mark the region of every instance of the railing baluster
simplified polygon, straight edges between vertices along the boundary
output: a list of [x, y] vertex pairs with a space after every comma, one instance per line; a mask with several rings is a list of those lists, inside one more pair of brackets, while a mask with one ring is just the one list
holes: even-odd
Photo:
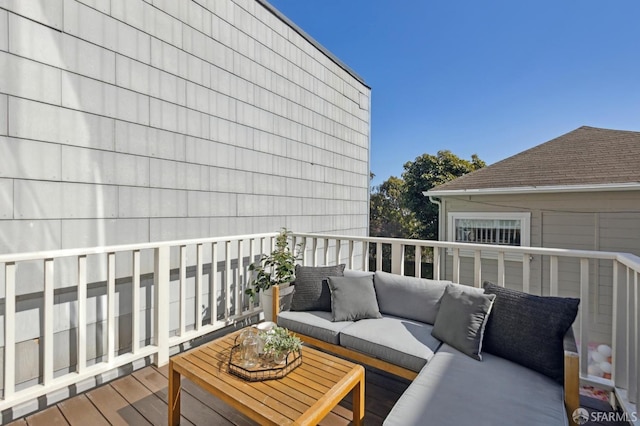
[[195, 306], [195, 328], [198, 332], [202, 326], [202, 291], [203, 269], [203, 244], [196, 244], [196, 273]]
[[482, 268], [481, 251], [479, 250], [475, 250], [474, 253], [474, 286], [480, 288], [482, 285]]
[[318, 266], [317, 261], [317, 255], [318, 243], [318, 239], [314, 237], [312, 240], [312, 266], [316, 267]]
[[633, 379], [631, 374], [632, 368], [631, 347], [632, 341], [631, 339], [633, 327], [632, 329], [631, 319], [633, 318], [633, 312], [630, 311], [631, 305], [629, 302], [631, 294], [631, 276], [632, 270], [627, 266], [625, 277], [626, 281], [625, 290], [626, 294], [623, 303], [625, 307], [625, 316], [624, 320], [626, 324], [624, 347], [625, 351], [624, 366], [626, 374], [625, 382], [627, 383], [626, 390], [627, 388], [627, 399], [629, 396], [629, 391], [632, 386]]
[[341, 262], [341, 256], [342, 246], [342, 242], [339, 238], [338, 240], [337, 238], [336, 243], [335, 259], [336, 263], [334, 264], [339, 265]]
[[137, 355], [140, 345], [140, 275], [141, 271], [140, 260], [140, 250], [134, 250], [132, 254], [132, 330], [132, 353]]
[[378, 242], [376, 244], [376, 270], [378, 270], [382, 271], [383, 267], [383, 256], [382, 243]]
[[235, 315], [239, 315], [243, 312], [242, 305], [242, 285], [243, 277], [241, 273], [243, 266], [243, 251], [243, 241], [238, 239], [237, 244], [237, 267], [235, 276], [236, 280], [235, 287], [234, 286], [235, 294], [234, 298], [235, 300], [235, 306], [234, 311]]
[[16, 282], [15, 278], [16, 270], [15, 263], [5, 263], [5, 307], [4, 330], [4, 400], [10, 399], [13, 395], [15, 390], [15, 372], [16, 368], [15, 361], [15, 328]]
[[459, 283], [460, 277], [460, 259], [459, 248], [453, 248], [453, 275], [452, 279], [454, 283]]
[[324, 239], [324, 266], [328, 266], [329, 264], [329, 239]]
[[[249, 270], [249, 266], [254, 262], [255, 254], [255, 238], [254, 240], [253, 238], [249, 240], [249, 260], [248, 265], [246, 271], [247, 276], [246, 281], [247, 286], [249, 286], [252, 278], [251, 271]], [[253, 310], [254, 306], [254, 302], [250, 297], [248, 300], [249, 306], [249, 310]]]
[[[306, 248], [307, 244], [307, 238], [305, 237], [301, 237], [302, 240], [300, 244], [301, 244], [302, 258], [302, 265], [306, 266], [307, 264], [307, 259], [308, 257]], [[296, 246], [294, 244], [294, 251]]]
[[581, 300], [580, 305], [580, 314], [579, 318], [580, 330], [580, 357], [581, 375], [588, 376], [588, 354], [589, 332], [589, 292], [589, 260], [584, 258], [580, 260], [580, 296]]
[[179, 332], [180, 336], [184, 336], [186, 332], [186, 292], [187, 280], [186, 276], [187, 262], [187, 249], [186, 245], [181, 245], [179, 249], [179, 297]]
[[439, 247], [433, 247], [433, 279], [438, 280], [440, 279], [440, 251]]
[[54, 348], [54, 333], [53, 329], [54, 321], [54, 259], [44, 259], [44, 266], [44, 339], [43, 384], [46, 386], [50, 385], [53, 380], [53, 374], [54, 366], [53, 362]]
[[154, 364], [157, 366], [162, 366], [169, 362], [169, 295], [170, 273], [170, 246], [161, 246], [155, 248], [154, 252], [154, 321], [155, 325], [154, 330], [154, 343], [157, 347], [157, 352], [154, 356]]
[[367, 241], [363, 241], [362, 245], [363, 247], [363, 264], [362, 262], [363, 271], [369, 271], [369, 244]]
[[349, 250], [348, 268], [350, 269], [354, 269], [354, 244], [353, 240], [349, 240], [348, 250]]
[[[217, 309], [218, 273], [217, 267], [218, 257], [218, 246], [215, 241], [212, 245], [211, 275], [210, 301], [211, 321], [211, 325], [215, 325], [217, 321]], [[262, 244], [264, 246], [264, 238], [261, 238]]]
[[628, 388], [627, 349], [627, 304], [625, 303], [627, 299], [627, 282], [628, 268], [624, 267], [625, 276], [621, 278], [620, 269], [622, 266], [617, 260], [613, 260], [613, 306], [612, 315], [613, 319], [612, 336], [612, 358], [613, 362], [612, 379], [616, 386], [623, 389]]
[[523, 291], [527, 293], [531, 292], [530, 291], [530, 255], [526, 254], [523, 254], [522, 259], [523, 287]]
[[115, 321], [115, 253], [108, 253], [107, 256], [107, 328], [108, 332], [107, 337], [107, 362], [111, 364], [115, 356], [115, 330], [116, 326]]
[[415, 277], [420, 278], [422, 277], [421, 269], [422, 259], [422, 247], [418, 245], [415, 246], [414, 263], [414, 273]]
[[628, 311], [629, 317], [629, 338], [628, 342], [629, 346], [629, 377], [628, 400], [632, 403], [637, 403], [637, 398], [639, 390], [638, 376], [639, 372], [638, 367], [638, 338], [639, 329], [638, 321], [639, 317], [637, 312], [638, 306], [637, 302], [638, 294], [638, 272], [631, 270], [631, 275], [629, 285]]
[[498, 283], [501, 287], [505, 287], [505, 254], [503, 251], [499, 251], [498, 254]]
[[77, 366], [76, 371], [83, 374], [86, 367], [86, 345], [87, 315], [87, 256], [77, 256], [77, 312], [78, 320], [76, 332], [77, 338]]
[[231, 281], [232, 283], [231, 274], [231, 242], [226, 240], [225, 245], [225, 321], [227, 321], [231, 315], [232, 300], [231, 299]]
[[558, 296], [558, 256], [550, 256], [550, 296]]
[[392, 247], [391, 260], [391, 272], [394, 274], [404, 275], [404, 266], [405, 248], [405, 244], [393, 243], [391, 249]]

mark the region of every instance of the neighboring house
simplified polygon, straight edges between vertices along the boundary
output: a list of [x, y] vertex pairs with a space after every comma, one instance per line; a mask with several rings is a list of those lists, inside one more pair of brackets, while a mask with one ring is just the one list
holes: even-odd
[[[524, 246], [629, 252], [640, 256], [640, 132], [603, 129], [584, 126], [559, 137], [494, 164], [427, 191], [425, 195], [440, 203], [440, 240]], [[611, 324], [611, 269], [593, 263], [591, 269], [597, 323], [591, 326], [597, 330], [598, 323]], [[549, 267], [533, 258], [531, 262], [531, 287], [543, 293], [548, 292]], [[474, 278], [472, 260], [465, 263], [463, 258], [461, 277], [467, 280]], [[560, 279], [577, 282], [578, 270], [568, 266], [561, 274]], [[483, 269], [483, 277], [492, 278], [491, 266]], [[510, 276], [506, 280], [518, 281], [519, 276]], [[450, 256], [446, 258], [446, 267], [451, 268]], [[487, 253], [488, 258], [496, 258], [495, 254]]]

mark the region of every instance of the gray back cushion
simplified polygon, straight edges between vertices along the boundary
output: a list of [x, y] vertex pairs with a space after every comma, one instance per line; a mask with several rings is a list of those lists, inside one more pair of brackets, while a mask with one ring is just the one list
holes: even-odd
[[381, 271], [376, 271], [374, 280], [380, 313], [414, 320], [434, 325], [440, 304], [440, 300], [447, 286], [451, 281], [441, 281], [402, 276]]
[[296, 265], [295, 274], [295, 290], [291, 304], [291, 310], [296, 311], [331, 311], [331, 296], [327, 281], [327, 277], [332, 276], [343, 276], [343, 272], [345, 268], [345, 264], [341, 264], [334, 266], [312, 267]]
[[484, 282], [485, 294], [495, 294], [496, 298], [486, 326], [483, 344], [483, 350], [537, 371], [553, 379], [559, 383], [563, 383], [564, 375], [564, 337], [576, 317], [580, 300], [575, 298], [547, 297], [533, 295], [501, 287], [489, 282]]
[[374, 288], [372, 276], [365, 277], [327, 277], [328, 283], [331, 293], [332, 321], [354, 321], [362, 319], [375, 318], [381, 318]]
[[449, 285], [445, 290], [435, 324], [432, 331], [433, 336], [477, 360], [482, 360], [482, 346], [484, 329], [495, 297], [493, 294], [486, 294], [476, 291], [467, 291], [461, 286]]
[[344, 272], [344, 276], [347, 277], [373, 277], [376, 273], [372, 271], [364, 271], [349, 269], [345, 269]]

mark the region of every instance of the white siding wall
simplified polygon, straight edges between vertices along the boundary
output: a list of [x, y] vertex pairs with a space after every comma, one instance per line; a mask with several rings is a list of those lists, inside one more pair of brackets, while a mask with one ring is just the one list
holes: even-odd
[[[0, 253], [4, 253], [277, 231], [282, 225], [299, 232], [319, 232], [367, 235], [368, 217], [370, 89], [256, 0], [9, 0], [0, 0]], [[17, 290], [18, 382], [37, 380], [43, 280], [42, 265], [20, 265]], [[63, 371], [76, 362], [73, 347], [75, 308], [74, 263], [56, 262], [56, 368]], [[106, 272], [90, 266], [89, 336], [97, 335], [87, 342], [88, 358], [103, 354], [104, 289], [99, 285]], [[121, 344], [130, 343], [130, 288], [126, 278], [130, 271], [130, 259], [117, 259], [119, 307]], [[143, 280], [142, 301], [150, 300], [150, 282]], [[188, 304], [187, 318], [196, 318], [195, 304]], [[150, 327], [143, 323], [142, 338], [149, 338]], [[4, 277], [0, 277], [0, 293], [4, 293]], [[149, 303], [141, 308], [150, 313]]]
[[303, 232], [327, 232], [366, 235], [368, 207], [369, 89], [255, 0], [213, 0], [197, 2], [186, 0], [127, 0], [95, 1], [61, 0], [0, 0], [0, 253], [172, 239], [188, 237], [272, 231], [284, 226]]

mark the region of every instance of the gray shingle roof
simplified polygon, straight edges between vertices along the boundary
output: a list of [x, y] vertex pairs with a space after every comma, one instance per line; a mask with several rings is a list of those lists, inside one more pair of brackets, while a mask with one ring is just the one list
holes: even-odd
[[480, 190], [484, 189], [565, 186], [579, 186], [640, 183], [640, 132], [605, 129], [583, 126], [573, 131], [484, 168], [434, 188], [430, 191]]

